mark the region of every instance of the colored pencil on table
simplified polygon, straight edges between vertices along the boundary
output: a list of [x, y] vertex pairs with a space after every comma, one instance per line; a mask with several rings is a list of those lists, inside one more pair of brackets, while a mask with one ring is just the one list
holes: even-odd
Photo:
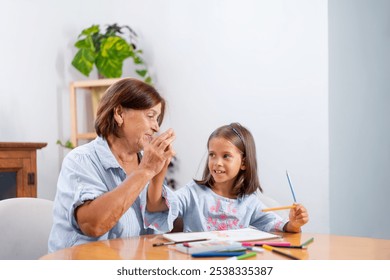
[[284, 256], [295, 260], [301, 260], [297, 257], [292, 255], [277, 249], [271, 246], [267, 245], [266, 245], [261, 246], [265, 249], [273, 252]]
[[305, 242], [300, 245], [303, 247], [307, 247], [307, 245], [308, 245], [314, 241], [314, 238], [311, 238]]
[[250, 246], [260, 246], [265, 245], [282, 247], [291, 246], [291, 244], [290, 242], [286, 242], [282, 241], [281, 242], [275, 241], [259, 241], [255, 242], [241, 242], [242, 246], [252, 247]]
[[235, 251], [237, 252], [229, 251], [209, 251], [207, 252], [195, 253], [191, 254], [191, 256], [196, 258], [201, 257], [235, 257], [240, 256], [245, 254], [245, 251]]
[[227, 260], [241, 260], [252, 257], [258, 255], [254, 252], [251, 252], [243, 255], [231, 257], [226, 259]]
[[153, 247], [169, 245], [171, 245], [185, 243], [195, 242], [202, 241], [210, 240], [205, 238], [203, 239], [189, 240], [185, 241], [169, 242], [161, 243], [157, 243], [153, 244]]
[[287, 246], [283, 244], [276, 244], [278, 243], [272, 244], [265, 244], [274, 247], [286, 248], [291, 249], [307, 249], [307, 246], [314, 241], [314, 238], [310, 238], [310, 239], [300, 245], [287, 245]]

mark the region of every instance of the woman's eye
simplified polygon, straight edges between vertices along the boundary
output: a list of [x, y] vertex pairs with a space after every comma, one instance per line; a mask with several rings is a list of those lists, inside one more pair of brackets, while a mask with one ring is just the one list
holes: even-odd
[[158, 121], [158, 117], [155, 115], [150, 115], [148, 116], [151, 120], [159, 122]]
[[232, 155], [226, 154], [225, 153], [224, 158], [230, 158], [231, 156]]

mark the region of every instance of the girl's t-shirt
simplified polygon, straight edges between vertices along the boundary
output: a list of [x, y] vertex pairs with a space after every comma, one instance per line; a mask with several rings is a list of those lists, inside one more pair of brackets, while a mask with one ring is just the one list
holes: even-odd
[[262, 212], [262, 208], [266, 208], [261, 202], [256, 194], [246, 195], [236, 199], [231, 199], [218, 195], [209, 188], [205, 186], [196, 184], [193, 180], [184, 187], [174, 192], [178, 200], [178, 211], [173, 211], [170, 213], [183, 218], [184, 227], [183, 232], [207, 231], [224, 230], [246, 228], [251, 226], [263, 231], [269, 232], [276, 231], [283, 231], [283, 228], [287, 221], [271, 212]]

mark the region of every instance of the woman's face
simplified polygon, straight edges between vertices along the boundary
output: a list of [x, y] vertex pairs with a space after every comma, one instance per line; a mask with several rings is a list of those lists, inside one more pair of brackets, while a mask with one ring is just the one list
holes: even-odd
[[138, 150], [143, 150], [145, 144], [150, 143], [153, 137], [154, 133], [158, 132], [159, 128], [158, 119], [161, 113], [161, 103], [160, 103], [149, 109], [142, 110], [126, 109], [123, 110], [122, 115], [123, 123], [121, 127], [123, 134], [129, 144], [136, 145]]

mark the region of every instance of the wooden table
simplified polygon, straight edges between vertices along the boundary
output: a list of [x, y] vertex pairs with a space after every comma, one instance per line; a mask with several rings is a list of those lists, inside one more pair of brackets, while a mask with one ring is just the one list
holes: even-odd
[[[94, 260], [98, 259], [111, 260], [125, 259], [130, 260], [188, 260], [195, 259], [189, 255], [176, 251], [169, 246], [153, 247], [153, 243], [167, 242], [161, 235], [145, 235], [139, 237], [116, 239], [103, 241], [93, 242], [64, 249], [44, 256], [39, 259], [44, 260]], [[299, 245], [314, 236], [314, 242], [309, 245], [308, 249], [282, 249], [286, 252], [305, 260], [390, 260], [390, 240], [359, 237], [303, 233], [296, 234], [286, 233], [277, 233], [282, 235], [284, 241], [288, 241], [293, 245]], [[287, 258], [269, 251], [265, 251], [257, 254], [257, 259], [276, 260], [282, 260]], [[225, 259], [223, 258], [212, 258], [215, 259]]]

